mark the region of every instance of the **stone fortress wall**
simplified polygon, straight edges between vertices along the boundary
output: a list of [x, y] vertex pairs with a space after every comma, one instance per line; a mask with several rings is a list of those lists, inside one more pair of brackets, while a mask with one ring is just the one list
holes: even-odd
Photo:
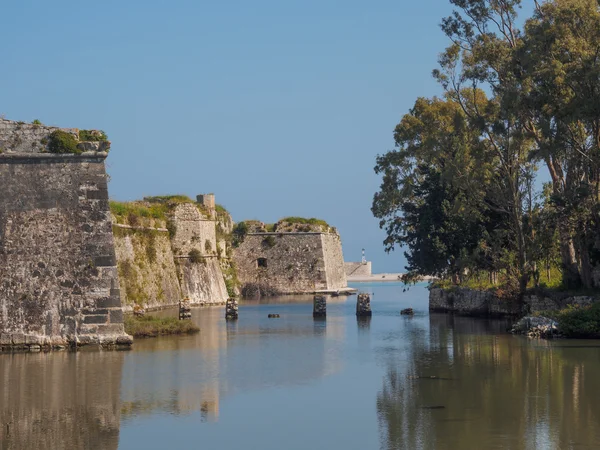
[[[48, 152], [47, 139], [57, 128], [0, 119], [0, 244], [0, 348], [16, 347], [36, 349], [42, 346], [58, 346], [90, 344], [110, 345], [131, 343], [131, 338], [125, 334], [108, 200], [107, 179], [104, 162], [107, 152], [90, 150], [108, 150], [109, 142], [79, 142], [80, 154], [56, 154]], [[78, 130], [67, 128], [66, 132], [78, 138]]]
[[[201, 212], [202, 206], [191, 202], [178, 203], [170, 210], [168, 220], [171, 231], [166, 228], [167, 224], [158, 220], [152, 223], [135, 226], [118, 223], [117, 217], [113, 217], [115, 234], [117, 262], [122, 281], [121, 298], [126, 308], [131, 309], [136, 304], [149, 309], [158, 309], [175, 305], [186, 296], [193, 305], [224, 304], [229, 296], [221, 267], [226, 254], [219, 255], [216, 231], [217, 220], [214, 213], [209, 211], [207, 215]], [[189, 255], [196, 253], [196, 260]]]
[[249, 233], [244, 240], [234, 251], [234, 259], [237, 270], [237, 275], [244, 292], [244, 287], [255, 286], [264, 292], [289, 294], [298, 293], [309, 293], [319, 291], [334, 291], [347, 288], [340, 237], [337, 233], [313, 232], [261, 232], [257, 233]]
[[372, 261], [366, 261], [364, 262], [345, 262], [345, 271], [347, 278], [356, 277], [368, 277], [372, 275]]

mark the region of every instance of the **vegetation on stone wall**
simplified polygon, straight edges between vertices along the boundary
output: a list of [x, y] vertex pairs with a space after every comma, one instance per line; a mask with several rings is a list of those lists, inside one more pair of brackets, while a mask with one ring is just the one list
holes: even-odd
[[204, 262], [204, 259], [201, 252], [197, 249], [191, 249], [188, 254], [189, 260], [191, 263], [196, 264], [203, 262]]
[[237, 275], [237, 270], [235, 265], [233, 261], [228, 262], [230, 263], [221, 266], [222, 268], [225, 283], [229, 297], [232, 298], [236, 297], [239, 289], [240, 285]]
[[265, 237], [262, 242], [263, 246], [267, 247], [268, 248], [273, 248], [276, 244], [276, 240], [272, 235], [268, 235], [270, 236]]
[[60, 130], [54, 130], [48, 137], [48, 149], [51, 153], [62, 154], [81, 154], [82, 152], [77, 146], [78, 142], [76, 138], [70, 133]]
[[[115, 217], [125, 219], [119, 223], [125, 221], [129, 222], [133, 221], [138, 222], [137, 218], [151, 218], [165, 220], [168, 209], [165, 204], [151, 204], [144, 202], [126, 202], [110, 201], [109, 203], [111, 212]], [[134, 226], [132, 223], [128, 224]]]
[[188, 196], [180, 194], [174, 194], [176, 195], [158, 196], [154, 196], [144, 197], [144, 201], [151, 203], [169, 204], [190, 203], [194, 203]]
[[249, 227], [245, 220], [236, 224], [233, 229], [232, 234], [232, 243], [233, 247], [238, 247], [244, 240], [249, 231]]
[[[442, 278], [454, 284], [466, 283], [475, 278], [488, 278], [491, 284], [520, 296], [531, 285], [539, 286], [551, 271], [559, 269], [564, 288], [594, 288], [593, 269], [600, 266], [600, 119], [597, 61], [600, 44], [600, 5], [594, 0], [570, 0], [538, 2], [529, 18], [517, 18], [521, 0], [497, 2], [490, 0], [449, 0], [456, 7], [453, 15], [442, 20], [442, 29], [449, 38], [449, 46], [440, 56], [440, 68], [433, 72], [446, 94], [442, 97], [419, 98], [393, 131], [396, 149], [377, 157], [375, 172], [382, 176], [382, 184], [373, 201], [372, 211], [387, 235], [384, 244], [388, 252], [398, 246], [406, 248], [408, 282], [426, 274]], [[535, 182], [538, 171], [544, 165], [552, 180], [539, 191]]]
[[94, 142], [107, 141], [108, 138], [105, 132], [101, 130], [79, 130], [79, 140], [83, 142], [86, 141], [90, 142]]

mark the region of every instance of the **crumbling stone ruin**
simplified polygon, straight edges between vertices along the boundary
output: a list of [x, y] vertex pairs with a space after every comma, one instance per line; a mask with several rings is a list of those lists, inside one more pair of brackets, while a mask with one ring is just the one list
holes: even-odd
[[0, 119], [0, 251], [0, 348], [40, 349], [92, 344], [108, 347], [132, 344], [131, 336], [125, 335], [108, 198], [107, 179], [104, 163], [110, 144], [103, 132], [91, 130], [63, 129]]

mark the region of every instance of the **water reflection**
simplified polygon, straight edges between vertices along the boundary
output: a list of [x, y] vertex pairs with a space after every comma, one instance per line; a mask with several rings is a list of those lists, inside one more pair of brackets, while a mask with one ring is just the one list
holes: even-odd
[[120, 414], [119, 390], [124, 353], [120, 352], [87, 352], [74, 353], [0, 354], [0, 449], [70, 448], [85, 449], [117, 449], [119, 440]]
[[528, 449], [598, 448], [600, 433], [596, 425], [600, 418], [596, 399], [600, 393], [600, 349], [595, 345], [575, 345], [569, 341], [532, 341], [501, 333], [506, 323], [430, 315], [429, 348], [424, 348], [417, 342], [409, 342], [410, 359], [399, 364], [397, 351], [388, 350], [384, 383], [376, 399], [382, 449], [445, 449], [478, 448]]
[[[334, 373], [340, 369], [342, 358], [340, 348], [344, 340], [345, 321], [343, 317], [329, 317], [323, 321], [313, 321], [312, 316], [312, 296], [295, 297], [285, 296], [277, 302], [272, 298], [262, 301], [249, 301], [240, 303], [240, 319], [236, 321], [225, 321], [223, 308], [193, 309], [192, 320], [202, 329], [198, 335], [179, 337], [168, 337], [136, 342], [135, 351], [128, 354], [123, 371], [123, 382], [121, 387], [123, 420], [160, 411], [178, 415], [187, 415], [200, 411], [202, 420], [215, 421], [219, 416], [219, 402], [225, 396], [274, 386], [297, 385]], [[268, 318], [268, 313], [278, 313], [281, 317], [277, 319]], [[175, 315], [176, 311], [164, 311], [161, 315]]]

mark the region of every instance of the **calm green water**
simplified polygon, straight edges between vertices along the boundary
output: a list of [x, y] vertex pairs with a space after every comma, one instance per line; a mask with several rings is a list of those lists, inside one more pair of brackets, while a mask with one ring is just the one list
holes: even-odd
[[[311, 297], [289, 297], [241, 303], [238, 323], [225, 323], [223, 308], [194, 309], [192, 318], [203, 329], [199, 335], [137, 341], [133, 351], [0, 355], [0, 449], [66, 448], [115, 449], [155, 449], [176, 448], [289, 450], [385, 449], [600, 449], [600, 341], [532, 341], [505, 333], [508, 323], [428, 314], [426, 288], [418, 286], [405, 293], [399, 284], [357, 285], [374, 294], [372, 320], [358, 322], [354, 314], [356, 296], [329, 302], [327, 321], [313, 321]], [[415, 318], [400, 317], [399, 310], [410, 305], [416, 309]], [[281, 319], [267, 319], [270, 312], [281, 314]]]

